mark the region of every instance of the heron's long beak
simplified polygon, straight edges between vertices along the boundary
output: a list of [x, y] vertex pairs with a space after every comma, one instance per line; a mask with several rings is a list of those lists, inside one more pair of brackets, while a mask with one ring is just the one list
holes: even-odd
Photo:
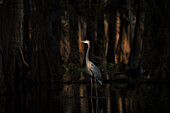
[[85, 41], [81, 41], [79, 42], [86, 43], [86, 41]]

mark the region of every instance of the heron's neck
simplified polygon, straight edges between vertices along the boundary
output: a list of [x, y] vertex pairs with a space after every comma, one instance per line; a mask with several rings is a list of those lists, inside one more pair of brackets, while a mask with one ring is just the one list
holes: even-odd
[[88, 43], [88, 48], [86, 52], [86, 62], [90, 61], [89, 60], [89, 53], [90, 47], [90, 43]]

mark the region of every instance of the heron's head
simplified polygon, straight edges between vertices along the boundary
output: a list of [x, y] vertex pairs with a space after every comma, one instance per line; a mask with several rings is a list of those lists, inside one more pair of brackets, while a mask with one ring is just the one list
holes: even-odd
[[91, 42], [88, 40], [85, 40], [80, 42], [88, 44]]

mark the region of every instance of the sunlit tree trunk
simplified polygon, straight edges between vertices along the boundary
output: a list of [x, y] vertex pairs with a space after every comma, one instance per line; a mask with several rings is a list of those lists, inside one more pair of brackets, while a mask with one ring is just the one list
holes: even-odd
[[129, 57], [130, 51], [130, 45], [128, 37], [128, 28], [126, 27], [129, 27], [125, 24], [123, 25], [122, 26], [122, 30], [121, 28], [122, 32], [121, 39], [122, 37], [121, 42], [120, 52], [119, 55], [120, 55], [119, 58], [119, 62], [123, 64], [128, 64]]
[[109, 43], [109, 21], [106, 16], [106, 14], [104, 14], [104, 43], [105, 53], [104, 53], [107, 60], [108, 51]]
[[126, 66], [126, 65], [128, 62], [130, 50], [130, 46], [128, 34], [128, 26], [126, 16], [123, 12], [123, 14], [121, 14], [121, 21], [120, 32], [120, 36], [118, 41], [117, 50], [118, 58], [118, 62], [119, 62], [121, 66], [120, 67], [121, 70], [125, 70]]
[[115, 60], [115, 64], [119, 63], [119, 49], [118, 44], [120, 36], [120, 15], [119, 11], [116, 11], [116, 16], [115, 21], [116, 19], [115, 26], [116, 35], [115, 38], [116, 36], [115, 43], [115, 49], [114, 47], [115, 51], [114, 49]]
[[84, 39], [86, 36], [86, 23], [83, 18], [84, 17], [79, 17], [78, 20], [78, 40], [79, 54], [80, 59], [79, 60], [79, 61], [82, 66], [85, 57], [83, 56], [85, 55], [84, 52], [82, 43], [80, 41]]

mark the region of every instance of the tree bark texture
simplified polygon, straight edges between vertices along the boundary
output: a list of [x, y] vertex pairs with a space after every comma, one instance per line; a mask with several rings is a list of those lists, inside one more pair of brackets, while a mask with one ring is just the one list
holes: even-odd
[[169, 35], [170, 31], [169, 27], [170, 23], [168, 19], [170, 18], [170, 14], [168, 9], [170, 4], [170, 2], [168, 1], [161, 1], [163, 2], [157, 1], [153, 1], [153, 0], [149, 2], [147, 6], [146, 13], [145, 26], [143, 43], [142, 54], [142, 67], [145, 72], [150, 73], [155, 73], [159, 72], [161, 73], [159, 76], [163, 74], [163, 75], [167, 75], [167, 73], [169, 73], [170, 66], [169, 65], [170, 51], [170, 47], [168, 43], [170, 42], [170, 41]]
[[146, 7], [146, 2], [143, 0], [138, 0], [138, 4], [137, 5], [138, 7], [137, 12], [136, 23], [135, 32], [132, 44], [130, 60], [130, 64], [135, 68], [139, 68], [141, 63], [142, 46], [143, 39], [144, 27], [145, 14], [146, 10], [145, 11]]

